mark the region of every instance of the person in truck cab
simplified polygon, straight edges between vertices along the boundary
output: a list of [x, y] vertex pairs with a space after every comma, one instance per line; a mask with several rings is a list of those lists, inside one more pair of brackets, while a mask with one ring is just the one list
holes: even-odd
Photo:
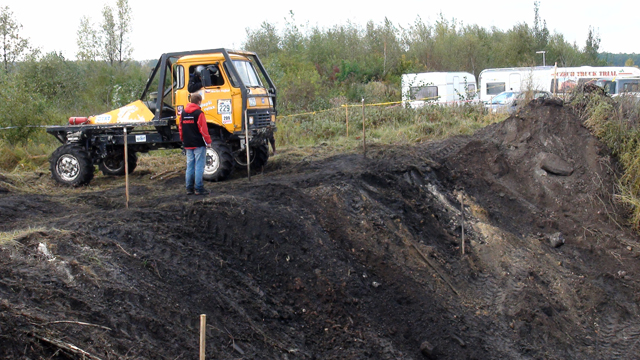
[[220, 86], [224, 84], [224, 80], [220, 73], [219, 69], [217, 64], [212, 64], [208, 65], [199, 65], [194, 68], [190, 73], [189, 81], [187, 89], [191, 93], [197, 92], [204, 87], [216, 86]]
[[185, 177], [187, 194], [206, 195], [210, 193], [204, 188], [203, 181], [203, 177], [206, 161], [206, 148], [211, 146], [212, 141], [208, 131], [207, 124], [205, 116], [200, 107], [202, 99], [201, 95], [197, 93], [193, 93], [190, 98], [190, 102], [180, 114], [178, 124], [181, 140], [186, 153], [187, 164]]
[[194, 93], [201, 89], [203, 86], [202, 81], [201, 72], [204, 68], [205, 67], [201, 65], [196, 67], [192, 73], [191, 72], [189, 78], [188, 89], [187, 87], [189, 93]]

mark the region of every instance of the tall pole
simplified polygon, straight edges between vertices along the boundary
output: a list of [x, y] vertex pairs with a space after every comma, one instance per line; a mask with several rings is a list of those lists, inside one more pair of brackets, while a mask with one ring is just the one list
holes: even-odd
[[545, 54], [546, 56], [546, 51], [542, 50], [540, 51], [536, 51], [536, 54], [542, 54], [543, 56], [543, 66], [546, 66], [546, 59]]

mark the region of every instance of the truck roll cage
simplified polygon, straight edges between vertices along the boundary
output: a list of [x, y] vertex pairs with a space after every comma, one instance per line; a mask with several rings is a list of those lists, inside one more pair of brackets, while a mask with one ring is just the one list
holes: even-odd
[[[275, 103], [277, 90], [274, 84], [256, 53], [238, 50], [233, 50], [222, 48], [217, 49], [203, 50], [192, 51], [176, 52], [162, 54], [152, 72], [140, 97], [140, 100], [144, 101], [145, 97], [149, 94], [152, 84], [157, 74], [158, 78], [157, 96], [155, 107], [154, 120], [161, 120], [163, 108], [167, 107], [163, 101], [172, 89], [165, 89], [165, 85], [167, 73], [171, 73], [172, 64], [170, 59], [191, 55], [196, 55], [218, 53], [222, 54], [229, 65], [226, 68], [237, 81], [242, 94], [242, 123], [245, 123], [245, 115], [247, 108], [247, 99], [252, 96], [249, 92], [248, 88], [244, 83], [237, 70], [230, 56], [232, 54], [244, 56], [250, 59], [252, 63], [256, 65], [268, 84], [267, 92], [269, 97], [273, 99], [274, 110], [277, 104]], [[171, 80], [175, 85], [175, 79]]]

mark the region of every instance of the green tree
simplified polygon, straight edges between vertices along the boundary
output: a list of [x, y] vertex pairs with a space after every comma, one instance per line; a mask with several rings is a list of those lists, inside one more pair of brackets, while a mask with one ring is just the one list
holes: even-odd
[[599, 63], [598, 56], [598, 52], [600, 45], [601, 40], [599, 35], [593, 27], [589, 25], [589, 30], [584, 51], [588, 65], [598, 65]]
[[100, 52], [102, 59], [106, 61], [112, 66], [117, 61], [117, 48], [118, 38], [117, 34], [116, 21], [114, 17], [113, 10], [110, 6], [106, 5], [102, 9], [103, 21], [101, 25], [100, 36], [101, 34]]
[[128, 0], [117, 0], [116, 5], [117, 12], [116, 29], [116, 59], [121, 64], [125, 61], [130, 59], [131, 54], [133, 50], [128, 37], [132, 30], [131, 23], [132, 25], [132, 12], [128, 2]]
[[635, 65], [635, 64], [632, 58], [630, 58], [625, 61], [625, 66], [627, 67], [631, 67]]
[[100, 42], [99, 35], [95, 29], [91, 24], [90, 18], [83, 16], [80, 22], [79, 28], [77, 31], [77, 41], [78, 51], [76, 55], [77, 59], [83, 61], [93, 61], [97, 60], [100, 54], [99, 50]]
[[8, 6], [4, 7], [0, 8], [0, 35], [2, 43], [2, 60], [5, 72], [9, 73], [9, 66], [14, 64], [16, 60], [20, 59], [22, 55], [26, 53], [29, 48], [29, 44], [28, 40], [21, 37], [19, 33], [23, 26], [13, 17], [13, 13]]
[[128, 38], [131, 31], [131, 9], [127, 0], [117, 0], [115, 10], [106, 3], [102, 10], [102, 20], [97, 29], [92, 26], [89, 18], [85, 16], [81, 20], [79, 28], [77, 32], [78, 59], [91, 61], [99, 59], [105, 61], [111, 65], [117, 64], [121, 65], [131, 58], [132, 48]]
[[538, 50], [545, 50], [547, 46], [549, 39], [549, 31], [547, 27], [546, 20], [541, 20], [539, 13], [540, 2], [535, 0], [534, 5], [534, 22], [533, 35], [535, 40], [536, 46]]
[[247, 39], [245, 42], [243, 47], [247, 50], [255, 52], [261, 57], [267, 57], [276, 54], [280, 49], [280, 45], [281, 39], [275, 26], [265, 21], [261, 24], [259, 29], [256, 30], [246, 29], [247, 35]]

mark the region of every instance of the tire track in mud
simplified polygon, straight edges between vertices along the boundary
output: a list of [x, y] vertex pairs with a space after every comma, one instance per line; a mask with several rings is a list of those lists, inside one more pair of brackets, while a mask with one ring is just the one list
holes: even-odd
[[[597, 346], [596, 355], [604, 358], [627, 359], [638, 359], [640, 351], [640, 326], [637, 319], [632, 319], [622, 322], [616, 321], [617, 314], [609, 314], [609, 316], [603, 316], [596, 320], [598, 324], [595, 339]], [[603, 320], [606, 323], [602, 324]]]
[[435, 141], [427, 143], [424, 147], [424, 152], [433, 160], [438, 163], [442, 163], [442, 161], [449, 157], [453, 154], [457, 152], [473, 140], [469, 137], [457, 136], [445, 140]]

